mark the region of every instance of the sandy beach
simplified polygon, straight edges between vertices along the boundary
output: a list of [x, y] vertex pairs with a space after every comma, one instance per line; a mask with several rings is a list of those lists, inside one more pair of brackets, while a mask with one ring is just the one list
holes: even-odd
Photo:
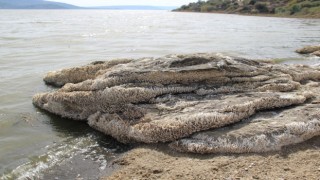
[[114, 166], [119, 166], [119, 168], [109, 175], [101, 178], [104, 180], [127, 179], [285, 179], [289, 180], [294, 179], [319, 179], [320, 175], [320, 137], [316, 137], [303, 143], [286, 147], [280, 151], [267, 153], [257, 154], [252, 153], [246, 154], [223, 154], [205, 155], [185, 154], [179, 153], [169, 150], [162, 145], [154, 147], [142, 147], [134, 149], [113, 162]]

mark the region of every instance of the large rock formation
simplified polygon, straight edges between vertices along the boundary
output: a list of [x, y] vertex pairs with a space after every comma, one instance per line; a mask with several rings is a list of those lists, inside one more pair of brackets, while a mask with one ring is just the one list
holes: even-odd
[[135, 142], [155, 143], [160, 142], [173, 142], [169, 145], [176, 150], [201, 153], [222, 152], [258, 152], [278, 149], [282, 146], [303, 141], [319, 134], [320, 130], [319, 92], [320, 68], [298, 65], [282, 65], [264, 61], [255, 61], [242, 58], [225, 56], [218, 54], [194, 54], [192, 55], [172, 55], [156, 59], [152, 58], [126, 59], [103, 62], [96, 62], [86, 66], [51, 72], [43, 79], [48, 83], [64, 87], [54, 92], [34, 95], [33, 103], [37, 106], [48, 111], [71, 119], [88, 121], [90, 126], [111, 136], [124, 143]]

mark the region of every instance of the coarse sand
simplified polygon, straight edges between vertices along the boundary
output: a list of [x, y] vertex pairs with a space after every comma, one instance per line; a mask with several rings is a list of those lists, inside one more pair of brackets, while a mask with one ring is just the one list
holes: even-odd
[[103, 180], [130, 179], [231, 179], [289, 179], [287, 180], [295, 179], [299, 180], [304, 179], [308, 180], [313, 179], [320, 179], [320, 137], [318, 136], [307, 141], [296, 145], [288, 146], [277, 152], [273, 152], [256, 154], [252, 153], [248, 154], [224, 154], [206, 155], [186, 154], [178, 153], [168, 149], [165, 145], [149, 146], [145, 146], [134, 149], [113, 162], [114, 166], [119, 166], [119, 169], [114, 172], [109, 176], [101, 178]]

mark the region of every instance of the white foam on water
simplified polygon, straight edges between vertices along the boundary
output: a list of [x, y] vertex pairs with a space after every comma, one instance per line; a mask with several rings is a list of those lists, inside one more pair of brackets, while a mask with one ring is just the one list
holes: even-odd
[[92, 135], [86, 137], [74, 138], [69, 138], [59, 143], [53, 144], [55, 145], [45, 147], [46, 153], [29, 159], [31, 160], [19, 166], [15, 169], [8, 173], [3, 175], [0, 179], [3, 180], [8, 180], [15, 179], [19, 180], [30, 179], [40, 179], [44, 171], [49, 169], [62, 163], [80, 153], [87, 156], [87, 157], [97, 161], [101, 163], [100, 168], [101, 170], [105, 169], [107, 165], [107, 161], [105, 155], [98, 153], [96, 149], [98, 148], [100, 152], [103, 151], [107, 153], [108, 150], [104, 148], [100, 148], [97, 142]]

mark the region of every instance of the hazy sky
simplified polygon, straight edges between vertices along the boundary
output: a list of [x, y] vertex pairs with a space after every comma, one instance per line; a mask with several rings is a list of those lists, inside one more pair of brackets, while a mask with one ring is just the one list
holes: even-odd
[[51, 1], [62, 2], [71, 4], [79, 6], [103, 6], [122, 5], [142, 5], [161, 6], [179, 6], [193, 2], [198, 1], [196, 0], [49, 0]]

